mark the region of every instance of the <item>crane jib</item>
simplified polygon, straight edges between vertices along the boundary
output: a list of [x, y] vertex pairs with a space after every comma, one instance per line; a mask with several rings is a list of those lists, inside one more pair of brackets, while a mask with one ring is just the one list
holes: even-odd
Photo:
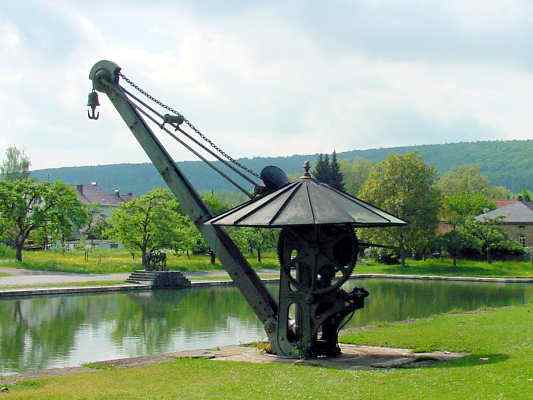
[[222, 228], [211, 225], [204, 225], [205, 221], [212, 217], [208, 209], [189, 181], [180, 170], [168, 152], [142, 117], [139, 111], [131, 102], [123, 92], [118, 84], [120, 76], [120, 67], [112, 62], [104, 60], [95, 64], [91, 70], [89, 77], [92, 81], [94, 90], [106, 94], [115, 108], [150, 159], [172, 192], [177, 198], [184, 211], [191, 219], [207, 241], [210, 247], [214, 249], [222, 264], [260, 320], [264, 323], [266, 332], [270, 336], [274, 330], [277, 312], [277, 304], [256, 273], [251, 267], [236, 245]]

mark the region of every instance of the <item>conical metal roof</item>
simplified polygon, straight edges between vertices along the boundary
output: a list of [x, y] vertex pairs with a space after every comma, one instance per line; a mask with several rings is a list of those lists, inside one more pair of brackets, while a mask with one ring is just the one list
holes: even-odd
[[258, 227], [276, 227], [330, 224], [350, 224], [357, 227], [382, 227], [406, 225], [406, 222], [380, 209], [337, 189], [317, 181], [306, 171], [305, 175], [295, 182], [289, 184], [263, 197], [249, 201], [207, 221], [207, 224], [223, 226]]

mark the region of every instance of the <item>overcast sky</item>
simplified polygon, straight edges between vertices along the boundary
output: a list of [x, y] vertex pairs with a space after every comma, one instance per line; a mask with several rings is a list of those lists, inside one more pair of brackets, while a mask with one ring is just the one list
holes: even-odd
[[[0, 4], [0, 152], [13, 143], [30, 154], [34, 168], [144, 161], [148, 160], [107, 99], [101, 94], [100, 120], [88, 121], [85, 106], [90, 85], [87, 72], [98, 59], [109, 59], [118, 63], [126, 74], [175, 107], [223, 147], [236, 156], [276, 155], [339, 151], [365, 148], [494, 139], [524, 139], [533, 137], [533, 1], [448, 0], [444, 1], [280, 1], [94, 1], [22, 1], [2, 0]], [[177, 160], [194, 159], [184, 151], [171, 151]]]

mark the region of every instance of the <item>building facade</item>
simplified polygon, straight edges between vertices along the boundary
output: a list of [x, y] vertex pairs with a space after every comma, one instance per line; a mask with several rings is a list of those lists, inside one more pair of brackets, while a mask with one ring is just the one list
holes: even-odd
[[533, 247], [533, 203], [520, 200], [506, 200], [497, 203], [497, 208], [486, 213], [479, 215], [476, 219], [481, 222], [488, 222], [495, 221], [510, 238], [520, 243], [525, 247]]

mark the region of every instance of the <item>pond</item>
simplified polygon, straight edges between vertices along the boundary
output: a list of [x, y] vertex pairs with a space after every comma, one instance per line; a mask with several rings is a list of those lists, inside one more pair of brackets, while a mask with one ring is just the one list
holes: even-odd
[[[0, 300], [0, 375], [56, 367], [76, 366], [88, 362], [184, 350], [199, 349], [248, 342], [266, 338], [262, 327], [236, 288], [220, 288], [152, 291], [81, 295], [41, 296], [30, 298]], [[370, 292], [366, 307], [357, 313], [347, 326], [361, 326], [380, 321], [393, 321], [424, 317], [453, 310], [472, 310], [487, 306], [494, 307], [533, 302], [533, 285], [517, 284], [488, 284], [433, 281], [403, 281], [373, 279], [357, 281], [358, 286], [366, 287]], [[354, 286], [356, 282], [351, 280], [348, 286]], [[274, 284], [269, 290], [277, 291]]]

